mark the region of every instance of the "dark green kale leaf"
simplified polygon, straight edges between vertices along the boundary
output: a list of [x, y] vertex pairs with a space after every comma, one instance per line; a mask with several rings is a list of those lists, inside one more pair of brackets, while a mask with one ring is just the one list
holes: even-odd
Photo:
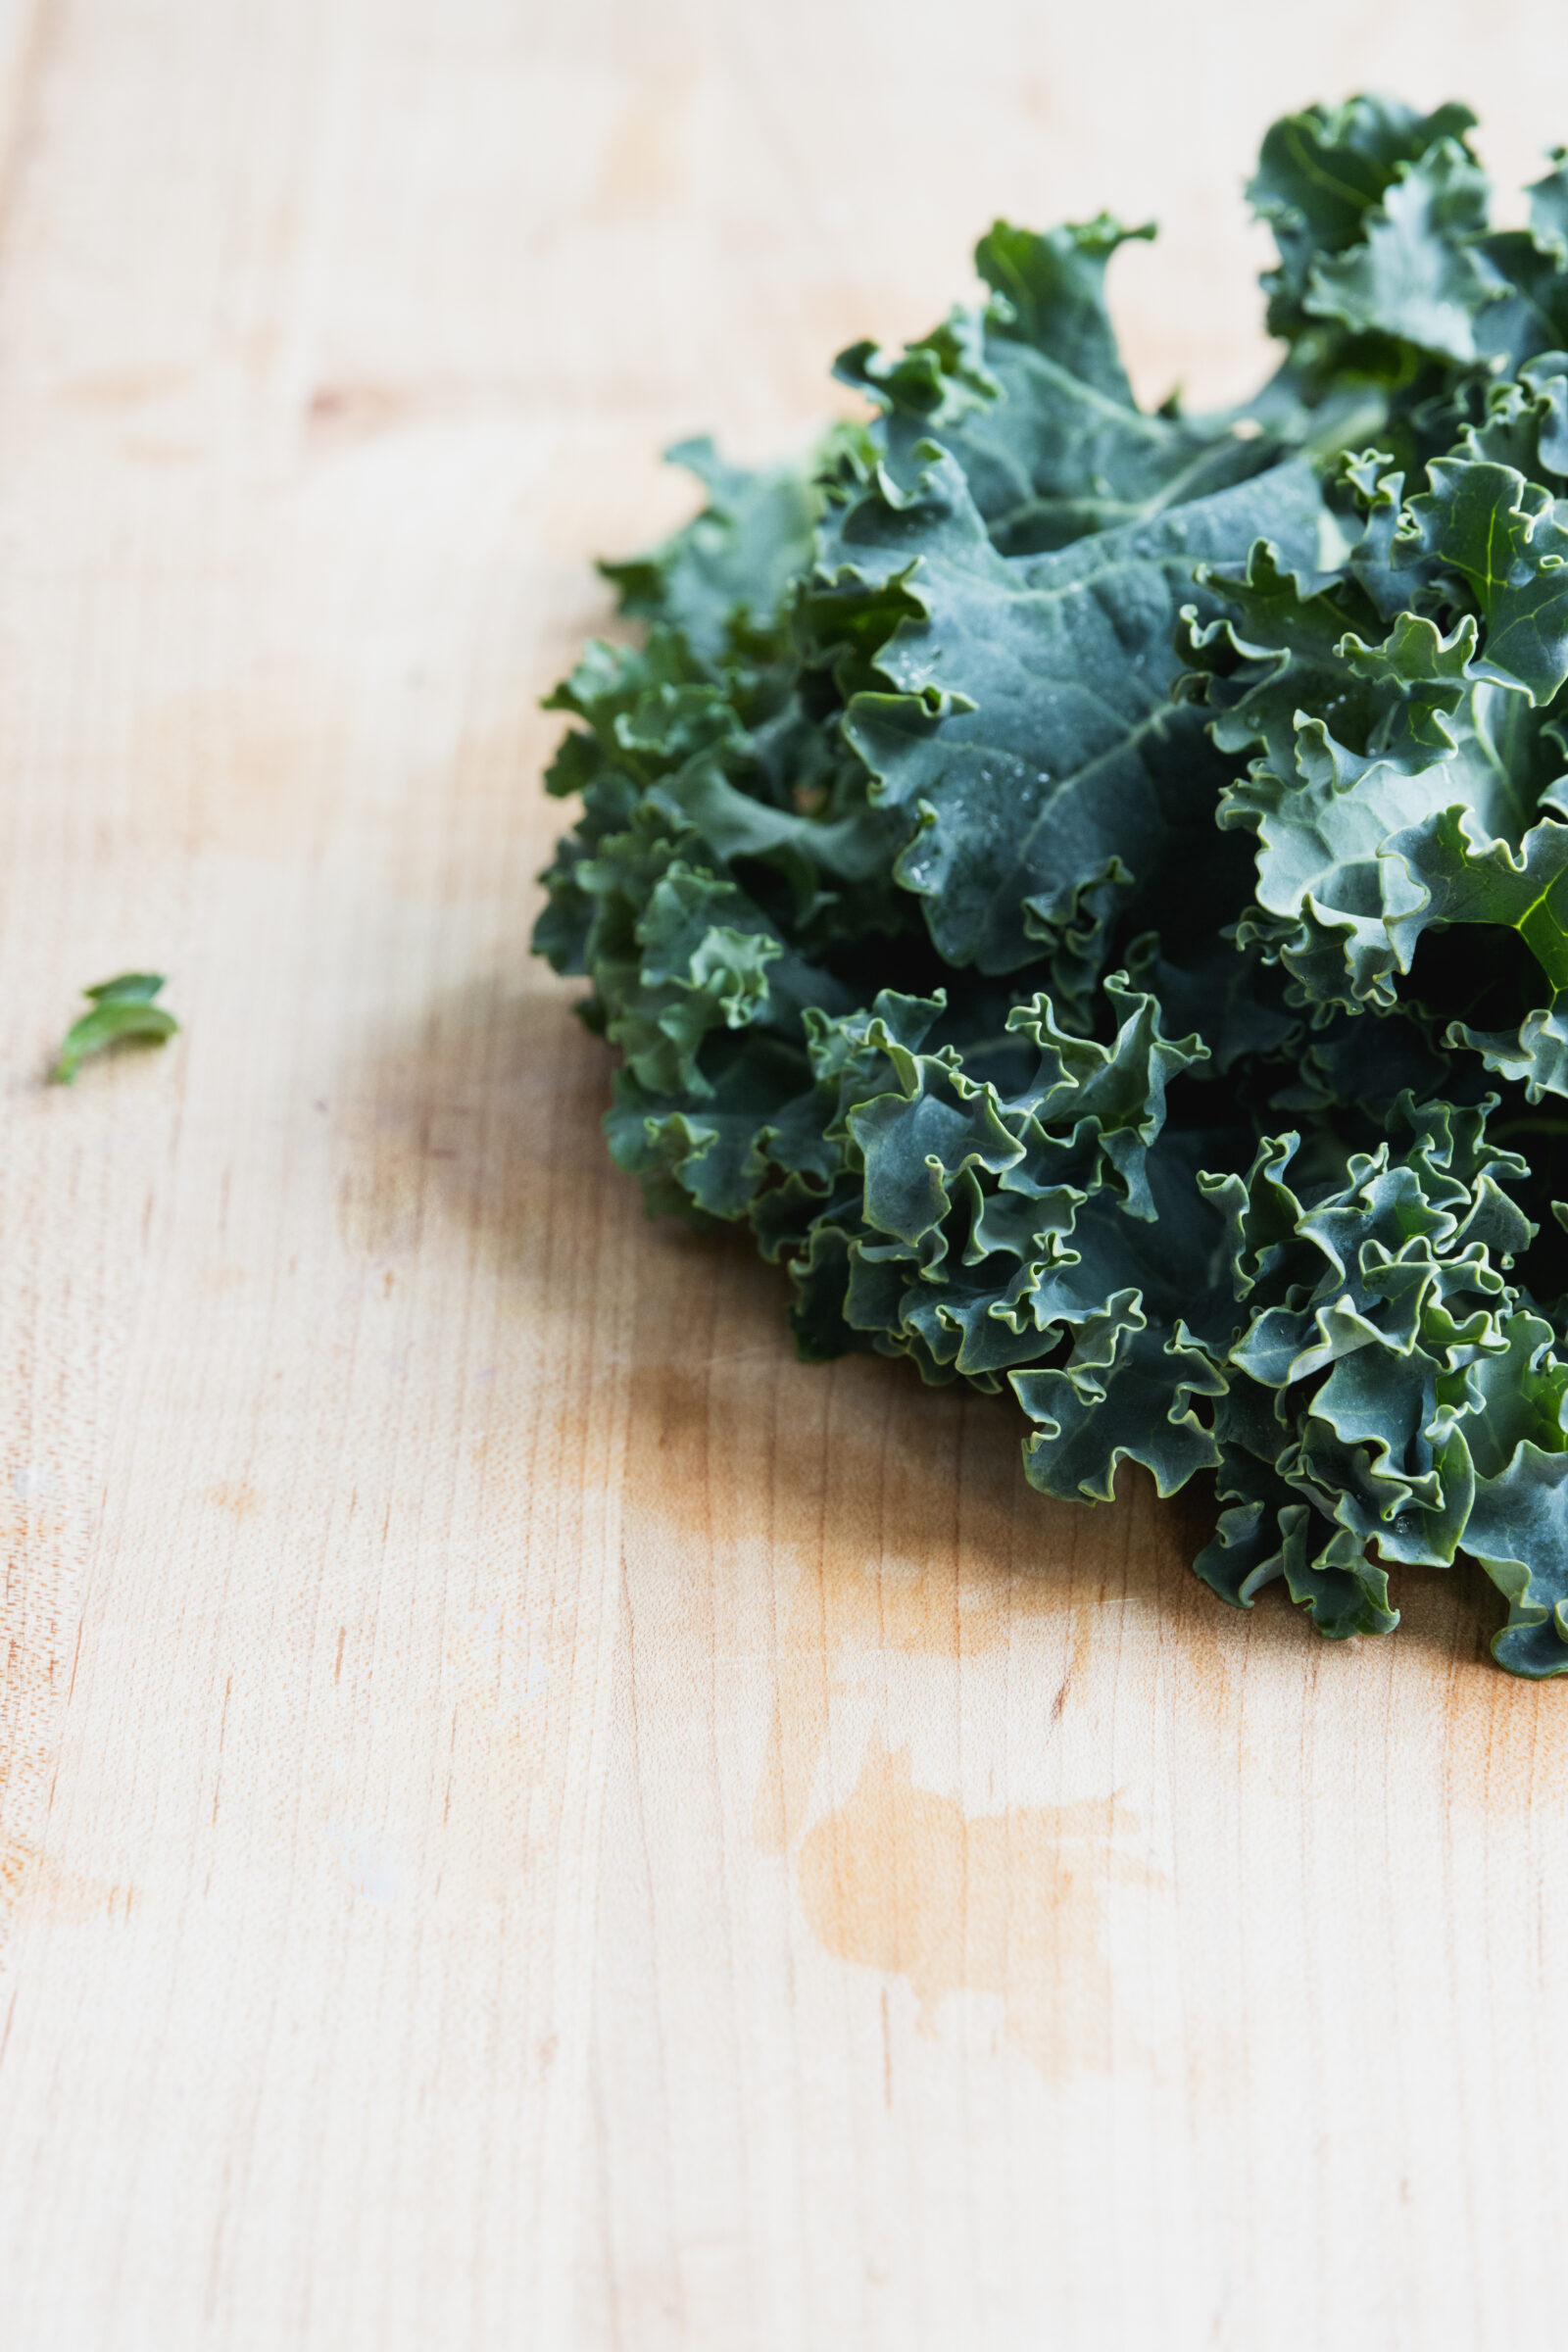
[[[1413, 993], [1451, 1016], [1446, 1039], [1539, 1096], [1568, 1092], [1568, 1041], [1558, 1002], [1568, 980], [1568, 760], [1562, 730], [1568, 660], [1568, 537], [1549, 489], [1481, 453], [1491, 426], [1428, 467], [1428, 488], [1408, 499], [1372, 454], [1348, 468], [1368, 523], [1344, 571], [1327, 579], [1289, 574], [1261, 544], [1242, 573], [1206, 576], [1230, 603], [1230, 617], [1206, 624], [1190, 613], [1187, 645], [1223, 748], [1258, 754], [1222, 799], [1219, 823], [1250, 830], [1256, 839], [1256, 899], [1238, 931], [1290, 972], [1300, 1002], [1316, 1008], [1388, 1010]], [[1460, 925], [1517, 934], [1537, 975], [1508, 1031], [1485, 1031], [1413, 978], [1423, 940]], [[1493, 408], [1517, 450], [1522, 410], [1549, 422], [1564, 377], [1522, 404], [1512, 386]]]
[[944, 327], [895, 357], [862, 343], [842, 355], [834, 372], [877, 403], [889, 457], [899, 466], [921, 440], [937, 440], [956, 462], [988, 535], [1004, 557], [1047, 552], [1113, 526], [1141, 522], [1245, 480], [1276, 464], [1287, 444], [1243, 413], [1191, 420], [1169, 406], [1154, 415], [1138, 410], [1124, 369], [1104, 301], [1105, 265], [1122, 242], [1153, 235], [1152, 226], [1130, 231], [1103, 215], [1092, 222], [1037, 235], [999, 220], [975, 250], [976, 268], [992, 294], [978, 309], [955, 311]]
[[873, 660], [874, 682], [849, 700], [843, 734], [865, 763], [873, 805], [906, 813], [896, 879], [922, 901], [932, 939], [945, 960], [1000, 974], [1047, 959], [1060, 994], [1074, 1000], [1103, 971], [1104, 940], [1117, 913], [1128, 909], [1140, 928], [1156, 919], [1170, 856], [1211, 838], [1213, 805], [1227, 773], [1190, 712], [1172, 704], [1174, 616], [1201, 560], [1250, 542], [1266, 521], [1309, 561], [1322, 503], [1309, 468], [1298, 464], [1030, 560], [997, 555], [956, 465], [932, 443], [915, 445], [925, 466], [906, 490], [885, 466], [855, 504], [837, 509], [820, 533], [818, 566], [837, 587], [901, 585], [918, 610], [903, 618]]

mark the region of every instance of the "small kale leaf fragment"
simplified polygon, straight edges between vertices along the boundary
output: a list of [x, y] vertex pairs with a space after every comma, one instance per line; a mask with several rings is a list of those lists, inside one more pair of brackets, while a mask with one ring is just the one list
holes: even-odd
[[92, 1007], [73, 1024], [64, 1038], [50, 1075], [54, 1083], [72, 1084], [83, 1059], [124, 1040], [162, 1044], [177, 1032], [178, 1022], [169, 1010], [154, 1002], [166, 984], [164, 975], [131, 971], [83, 990]]

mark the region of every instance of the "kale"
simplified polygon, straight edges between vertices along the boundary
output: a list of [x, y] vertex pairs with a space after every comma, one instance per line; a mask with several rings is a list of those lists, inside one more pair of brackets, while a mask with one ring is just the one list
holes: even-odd
[[1468, 111], [1360, 98], [1276, 122], [1250, 192], [1279, 250], [1263, 288], [1283, 360], [1254, 401], [1205, 418], [1137, 407], [1104, 304], [1105, 266], [1130, 232], [1105, 217], [1036, 235], [999, 221], [976, 250], [985, 296], [899, 354], [859, 344], [837, 363], [874, 410], [796, 466], [738, 470], [702, 442], [673, 453], [704, 481], [705, 511], [649, 557], [606, 567], [642, 641], [593, 645], [551, 702], [574, 718], [546, 781], [579, 809], [551, 865], [535, 948], [591, 984], [583, 1017], [618, 1051], [609, 1146], [657, 1212], [750, 1222], [763, 1254], [789, 1268], [801, 1352], [908, 1355], [925, 1380], [1010, 1390], [1027, 1416], [1027, 1476], [1050, 1494], [1109, 1499], [1121, 1461], [1142, 1462], [1164, 1494], [1208, 1472], [1224, 1508], [1197, 1572], [1241, 1606], [1277, 1580], [1330, 1637], [1391, 1629], [1390, 1572], [1479, 1559], [1508, 1603], [1494, 1654], [1531, 1677], [1568, 1672], [1568, 1210], [1553, 1194], [1568, 1072], [1568, 166], [1556, 155], [1522, 230], [1494, 231]]
[[154, 1002], [166, 983], [163, 974], [129, 972], [83, 990], [91, 1007], [68, 1029], [49, 1076], [54, 1083], [72, 1084], [83, 1059], [124, 1040], [161, 1044], [176, 1033], [179, 1025], [173, 1015]]

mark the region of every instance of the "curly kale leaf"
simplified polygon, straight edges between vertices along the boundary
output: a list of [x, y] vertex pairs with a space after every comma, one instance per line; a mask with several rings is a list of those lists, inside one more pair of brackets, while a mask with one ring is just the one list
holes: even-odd
[[1106, 265], [1121, 243], [1152, 236], [1152, 226], [1130, 230], [1103, 217], [1038, 235], [999, 220], [975, 250], [976, 270], [992, 293], [982, 307], [955, 311], [943, 327], [895, 356], [863, 343], [842, 354], [834, 372], [871, 398], [882, 412], [886, 446], [895, 464], [906, 463], [921, 440], [938, 441], [962, 471], [976, 512], [999, 554], [1018, 557], [1059, 549], [1092, 533], [1142, 521], [1248, 479], [1278, 463], [1286, 444], [1242, 413], [1213, 418], [1186, 418], [1170, 404], [1152, 416], [1136, 407], [1103, 298]]
[[1046, 557], [1004, 558], [992, 545], [958, 465], [933, 442], [912, 452], [922, 468], [906, 487], [885, 465], [857, 497], [829, 514], [819, 538], [818, 572], [836, 592], [874, 596], [896, 584], [912, 607], [874, 656], [872, 681], [849, 700], [844, 734], [866, 765], [873, 804], [906, 815], [896, 879], [922, 901], [932, 938], [944, 960], [1000, 974], [1048, 956], [1063, 995], [1074, 997], [1104, 968], [1101, 941], [1114, 912], [1138, 904], [1152, 920], [1175, 846], [1208, 834], [1224, 772], [1190, 713], [1172, 705], [1174, 617], [1200, 561], [1248, 544], [1266, 520], [1305, 557], [1313, 548], [1321, 499], [1308, 468], [1295, 466], [1174, 508], [1149, 521], [1103, 530]]
[[1480, 452], [1489, 433], [1551, 430], [1563, 377], [1518, 400], [1510, 387], [1492, 407], [1493, 423], [1428, 468], [1429, 487], [1409, 498], [1372, 455], [1348, 469], [1367, 517], [1362, 539], [1337, 575], [1293, 575], [1260, 544], [1241, 573], [1206, 575], [1231, 608], [1218, 623], [1188, 615], [1188, 648], [1223, 748], [1259, 754], [1222, 799], [1220, 825], [1248, 829], [1256, 840], [1256, 901], [1238, 928], [1291, 973], [1302, 1002], [1318, 1007], [1392, 1009], [1410, 987], [1422, 940], [1460, 925], [1514, 932], [1535, 960], [1537, 985], [1511, 1031], [1484, 1031], [1452, 1004], [1448, 1037], [1538, 1096], [1568, 1091], [1568, 1043], [1557, 1002], [1568, 982], [1568, 831], [1561, 702], [1568, 669], [1568, 538], [1549, 489]]
[[809, 558], [815, 504], [807, 468], [787, 464], [757, 469], [738, 468], [723, 461], [709, 438], [699, 437], [671, 446], [666, 459], [689, 471], [703, 484], [708, 500], [701, 514], [649, 555], [628, 561], [601, 563], [600, 571], [619, 590], [620, 608], [626, 615], [673, 629], [698, 660], [717, 663], [746, 636], [764, 637], [776, 627], [789, 588]]

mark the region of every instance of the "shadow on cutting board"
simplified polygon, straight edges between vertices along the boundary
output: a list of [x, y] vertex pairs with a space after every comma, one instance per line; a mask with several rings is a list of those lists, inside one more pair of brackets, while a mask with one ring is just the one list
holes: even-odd
[[[559, 1243], [574, 1217], [620, 1231], [635, 1287], [624, 1508], [628, 1633], [642, 1742], [667, 1743], [674, 1804], [693, 1756], [692, 1677], [714, 1688], [716, 1713], [771, 1717], [750, 1809], [756, 1848], [787, 1859], [800, 1913], [822, 1950], [909, 1983], [924, 2024], [960, 1988], [1000, 1995], [1008, 2038], [1049, 2078], [1106, 2069], [1137, 2053], [1136, 2026], [1112, 1994], [1110, 1956], [1117, 1904], [1165, 1902], [1175, 1859], [1159, 1823], [1159, 1741], [1232, 1738], [1244, 1708], [1273, 1713], [1283, 1753], [1319, 1699], [1350, 1677], [1369, 1709], [1398, 1710], [1421, 1775], [1441, 1775], [1454, 1803], [1482, 1802], [1568, 1759], [1567, 1690], [1512, 1683], [1485, 1654], [1496, 1599], [1479, 1569], [1402, 1574], [1396, 1581], [1405, 1622], [1390, 1642], [1324, 1644], [1277, 1588], [1247, 1614], [1226, 1609], [1189, 1571], [1212, 1525], [1213, 1498], [1193, 1491], [1160, 1504], [1144, 1473], [1125, 1469], [1114, 1506], [1059, 1504], [1027, 1488], [1011, 1400], [923, 1387], [908, 1366], [867, 1356], [808, 1367], [795, 1361], [785, 1322], [787, 1285], [739, 1233], [701, 1236], [642, 1220], [634, 1186], [609, 1166], [599, 1127], [610, 1064], [553, 990], [510, 1000], [478, 990], [436, 1005], [418, 1043], [381, 1057], [350, 1127], [344, 1221], [368, 1250], [394, 1253], [437, 1215], [463, 1229], [498, 1288], [499, 1311], [559, 1332], [581, 1310], [582, 1248]], [[1147, 1753], [1115, 1723], [1117, 1707], [1156, 1726]]]

